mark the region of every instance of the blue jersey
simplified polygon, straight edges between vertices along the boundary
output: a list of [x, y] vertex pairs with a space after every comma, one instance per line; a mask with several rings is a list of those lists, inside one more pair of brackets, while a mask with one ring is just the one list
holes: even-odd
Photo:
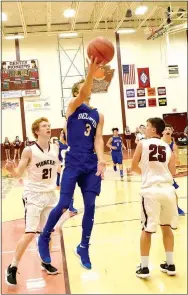
[[68, 145], [70, 148], [70, 152], [79, 153], [94, 153], [94, 141], [96, 133], [96, 129], [99, 122], [99, 114], [97, 110], [98, 109], [92, 109], [88, 106], [86, 104], [82, 104], [82, 105], [78, 107], [74, 113], [70, 116], [69, 117], [67, 123], [67, 131]]
[[172, 141], [169, 145], [170, 149], [173, 151], [174, 142]]
[[116, 137], [112, 137], [112, 141], [111, 145], [115, 147], [117, 147], [117, 149], [116, 150], [112, 150], [112, 152], [116, 151], [120, 151], [118, 152], [122, 151], [122, 140], [120, 136]]
[[59, 153], [58, 157], [61, 162], [63, 161], [63, 157], [62, 152], [63, 150], [67, 150], [68, 146], [67, 144], [64, 144], [60, 141], [58, 141], [59, 147]]

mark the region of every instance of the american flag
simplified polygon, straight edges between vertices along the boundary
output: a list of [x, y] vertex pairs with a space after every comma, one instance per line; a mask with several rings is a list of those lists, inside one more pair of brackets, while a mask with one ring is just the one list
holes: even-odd
[[135, 65], [131, 64], [133, 65], [123, 65], [123, 78], [124, 84], [136, 84], [135, 73]]

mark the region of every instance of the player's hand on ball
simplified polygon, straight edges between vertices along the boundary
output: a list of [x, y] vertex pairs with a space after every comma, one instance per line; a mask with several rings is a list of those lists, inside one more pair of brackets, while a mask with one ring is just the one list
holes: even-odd
[[106, 169], [106, 162], [104, 161], [99, 161], [98, 164], [97, 171], [96, 175], [99, 176], [101, 176], [102, 179], [104, 179], [104, 173]]
[[9, 160], [6, 164], [5, 167], [6, 170], [10, 172], [14, 169], [15, 165], [15, 163], [14, 162]]
[[98, 69], [104, 65], [105, 64], [101, 63], [97, 64], [97, 56], [95, 59], [92, 57], [91, 56], [90, 63], [88, 59], [86, 59], [88, 67], [88, 73], [93, 74], [91, 75], [95, 75], [95, 74], [98, 70]]

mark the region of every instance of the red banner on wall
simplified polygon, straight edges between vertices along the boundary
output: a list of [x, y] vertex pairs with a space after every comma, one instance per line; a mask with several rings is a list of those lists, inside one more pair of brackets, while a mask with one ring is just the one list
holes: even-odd
[[155, 107], [157, 105], [156, 100], [156, 98], [149, 98], [148, 101], [148, 106], [151, 107]]
[[139, 88], [150, 88], [150, 83], [149, 68], [138, 68], [137, 70], [138, 74]]

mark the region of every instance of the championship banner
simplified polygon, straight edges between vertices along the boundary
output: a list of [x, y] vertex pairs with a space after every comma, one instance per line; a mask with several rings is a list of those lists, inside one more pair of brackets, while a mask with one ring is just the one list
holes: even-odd
[[3, 61], [1, 64], [1, 84], [2, 98], [9, 98], [27, 96], [36, 96], [40, 95], [39, 82], [38, 65], [38, 61], [33, 59], [34, 60], [12, 61]]
[[155, 88], [147, 88], [147, 95], [150, 96], [156, 96], [156, 92]]
[[138, 74], [139, 88], [150, 88], [150, 83], [149, 68], [138, 68], [137, 70]]
[[128, 109], [131, 109], [136, 108], [136, 104], [135, 100], [129, 100], [128, 99], [127, 104]]
[[135, 90], [133, 89], [126, 89], [126, 97], [128, 98], [135, 97]]
[[159, 99], [158, 97], [159, 106], [167, 106], [167, 98], [165, 97], [160, 97]]
[[[109, 66], [110, 65], [106, 65], [102, 67], [98, 69], [98, 70], [95, 74], [95, 76], [93, 82], [92, 93], [107, 92], [108, 90], [108, 88], [111, 83], [111, 81], [114, 75], [114, 71], [116, 71]], [[87, 69], [86, 70], [87, 72]]]
[[41, 110], [39, 111], [44, 110], [50, 110], [51, 108], [51, 106], [50, 101], [46, 101], [42, 100], [40, 101], [41, 100], [37, 100], [35, 101], [25, 101], [24, 103], [24, 107], [25, 111], [34, 111]]
[[142, 108], [146, 107], [146, 99], [138, 99], [137, 103], [138, 101], [138, 108]]
[[137, 97], [141, 97], [145, 96], [145, 89], [139, 89], [141, 88], [137, 89]]
[[159, 87], [157, 88], [158, 94], [159, 96], [164, 95], [166, 95], [166, 87]]
[[155, 107], [157, 105], [156, 102], [156, 98], [148, 98], [148, 106], [151, 107]]

